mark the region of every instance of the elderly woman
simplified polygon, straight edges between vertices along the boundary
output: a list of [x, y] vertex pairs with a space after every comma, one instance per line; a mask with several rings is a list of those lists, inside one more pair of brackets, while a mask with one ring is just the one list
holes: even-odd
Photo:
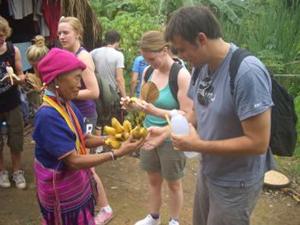
[[70, 101], [76, 98], [80, 89], [81, 75], [82, 71], [86, 68], [85, 64], [78, 60], [74, 54], [64, 50], [54, 48], [38, 63], [38, 70], [44, 83], [48, 85], [43, 98], [43, 103], [36, 115], [33, 137], [36, 142], [35, 157], [35, 172], [37, 187], [37, 195], [43, 218], [43, 224], [84, 225], [94, 225], [95, 223], [93, 216], [94, 212], [95, 197], [94, 182], [90, 168], [110, 160], [114, 160], [118, 157], [133, 151], [139, 148], [143, 144], [143, 140], [133, 142], [131, 138], [121, 146], [117, 151], [100, 154], [86, 154], [86, 148], [95, 147], [103, 144], [104, 140], [100, 137], [97, 137], [90, 134], [84, 135], [83, 119], [79, 111]]

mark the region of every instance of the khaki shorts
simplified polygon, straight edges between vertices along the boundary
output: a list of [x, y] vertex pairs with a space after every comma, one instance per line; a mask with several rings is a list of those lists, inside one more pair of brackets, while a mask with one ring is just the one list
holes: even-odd
[[[6, 121], [7, 125], [7, 144], [10, 148], [12, 152], [19, 152], [23, 151], [24, 135], [23, 133], [24, 129], [24, 124], [22, 111], [20, 106], [17, 106], [17, 107], [9, 111], [4, 113], [0, 113], [0, 121], [2, 125], [2, 121]], [[4, 140], [2, 135], [0, 135], [0, 151], [2, 151], [4, 146]]]
[[148, 172], [159, 172], [164, 179], [171, 181], [178, 180], [184, 176], [184, 170], [186, 163], [186, 159], [183, 152], [178, 151], [174, 150], [171, 142], [166, 140], [163, 144], [153, 150], [149, 151], [141, 150], [140, 155], [141, 162], [140, 164], [142, 169]]

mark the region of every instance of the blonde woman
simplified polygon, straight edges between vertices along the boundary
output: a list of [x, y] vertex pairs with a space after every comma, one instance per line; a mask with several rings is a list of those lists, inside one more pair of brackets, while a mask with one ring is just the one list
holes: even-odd
[[[21, 55], [19, 49], [11, 43], [6, 41], [12, 32], [7, 20], [0, 16], [0, 93], [0, 124], [7, 123], [7, 133], [8, 139], [7, 143], [10, 149], [11, 153], [12, 166], [13, 174], [12, 173], [13, 180], [17, 188], [22, 189], [26, 188], [26, 181], [24, 176], [24, 172], [21, 168], [21, 162], [23, 147], [23, 126], [24, 124], [23, 117], [20, 105], [21, 103], [20, 95], [18, 89], [18, 85], [22, 83], [25, 79], [22, 69]], [[5, 169], [3, 156], [4, 140], [2, 134], [0, 136], [0, 187], [5, 188], [11, 187], [8, 171]], [[8, 66], [12, 67], [17, 78], [10, 79], [7, 75]]]
[[34, 43], [34, 44], [29, 47], [26, 52], [26, 54], [27, 58], [33, 69], [34, 73], [27, 73], [26, 76], [26, 80], [30, 85], [30, 92], [26, 93], [29, 101], [33, 106], [36, 109], [40, 106], [41, 102], [41, 96], [40, 96], [42, 88], [42, 84], [41, 79], [37, 70], [37, 65], [40, 60], [47, 54], [49, 50], [45, 44], [45, 39], [42, 35], [38, 35], [33, 39]]
[[45, 44], [45, 39], [43, 36], [39, 35], [37, 35], [33, 40], [34, 44], [29, 47], [26, 52], [26, 55], [29, 62], [32, 66], [35, 73], [36, 75], [37, 73], [37, 65], [40, 60], [47, 54], [49, 50]]
[[[61, 44], [64, 49], [69, 51], [73, 53], [86, 65], [86, 69], [82, 71], [81, 89], [77, 97], [73, 101], [83, 115], [85, 123], [87, 133], [92, 132], [95, 128], [97, 120], [97, 116], [96, 107], [94, 99], [97, 99], [99, 95], [99, 90], [96, 77], [94, 72], [95, 68], [91, 55], [82, 47], [83, 32], [83, 28], [81, 22], [77, 18], [73, 17], [63, 17], [59, 20], [58, 29], [58, 37]], [[95, 171], [94, 172], [94, 177], [97, 182], [97, 186], [99, 190], [99, 195], [97, 200], [97, 204], [100, 210], [96, 217], [96, 223], [100, 225], [106, 224], [112, 217], [112, 210], [110, 206], [102, 183]]]
[[[147, 104], [143, 103], [143, 110], [147, 115], [144, 121], [144, 126], [148, 127], [153, 126], [163, 127], [168, 123], [164, 118], [166, 114], [170, 115], [173, 109], [178, 109], [185, 111], [192, 109], [192, 101], [188, 98], [187, 93], [190, 80], [190, 75], [186, 69], [180, 68], [177, 81], [178, 87], [177, 97], [174, 97], [171, 90], [169, 80], [169, 76], [175, 75], [170, 73], [172, 66], [178, 66], [169, 55], [169, 45], [164, 39], [164, 34], [159, 31], [149, 31], [144, 34], [140, 42], [140, 47], [141, 53], [150, 66], [144, 69], [144, 76], [149, 67], [153, 67], [153, 71], [148, 80], [155, 83], [159, 90], [159, 98], [152, 104]], [[169, 212], [170, 216], [169, 225], [179, 225], [179, 215], [183, 202], [182, 178], [184, 175], [184, 171], [186, 160], [183, 152], [175, 151], [172, 146], [170, 139], [168, 139], [152, 151], [141, 150], [140, 154], [141, 162], [141, 167], [147, 172], [149, 184], [150, 205], [149, 214], [143, 219], [135, 223], [135, 225], [156, 225], [160, 224], [160, 214], [162, 185], [164, 180], [167, 182], [169, 193]]]

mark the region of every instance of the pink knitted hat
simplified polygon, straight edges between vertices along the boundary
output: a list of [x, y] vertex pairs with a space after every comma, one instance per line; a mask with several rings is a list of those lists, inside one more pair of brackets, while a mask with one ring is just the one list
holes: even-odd
[[43, 82], [47, 84], [51, 83], [55, 78], [62, 74], [70, 72], [74, 70], [79, 69], [84, 70], [86, 67], [86, 65], [78, 59], [76, 58], [75, 54], [72, 53], [58, 48], [52, 48], [45, 57], [44, 56], [40, 62], [39, 62], [37, 67], [40, 74]]

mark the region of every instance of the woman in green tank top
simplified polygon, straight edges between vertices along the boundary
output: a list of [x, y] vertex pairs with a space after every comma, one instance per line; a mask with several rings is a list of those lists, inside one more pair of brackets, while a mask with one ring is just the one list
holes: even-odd
[[[154, 69], [149, 78], [159, 89], [159, 96], [153, 104], [148, 103], [144, 104], [143, 110], [147, 115], [144, 121], [144, 127], [157, 126], [165, 126], [168, 122], [164, 119], [166, 114], [170, 116], [170, 111], [174, 109], [179, 109], [183, 111], [187, 109], [192, 109], [192, 102], [187, 95], [190, 79], [190, 75], [188, 71], [183, 68], [179, 71], [177, 80], [178, 86], [177, 96], [173, 97], [169, 82], [170, 71], [174, 61], [169, 54], [169, 45], [164, 39], [164, 33], [157, 31], [149, 31], [144, 34], [141, 40], [140, 45], [141, 53], [150, 66]], [[149, 198], [150, 206], [147, 217], [135, 223], [135, 225], [160, 224], [160, 217], [161, 199], [162, 185], [164, 180], [167, 182], [169, 191], [169, 214], [170, 219], [169, 224], [175, 225], [179, 225], [179, 215], [183, 202], [182, 176], [183, 178], [186, 159], [183, 153], [178, 151], [174, 150], [171, 141], [167, 140], [156, 148], [150, 151], [142, 150], [140, 154], [141, 163], [141, 167], [147, 172], [149, 184]], [[144, 74], [147, 69], [145, 67]]]

